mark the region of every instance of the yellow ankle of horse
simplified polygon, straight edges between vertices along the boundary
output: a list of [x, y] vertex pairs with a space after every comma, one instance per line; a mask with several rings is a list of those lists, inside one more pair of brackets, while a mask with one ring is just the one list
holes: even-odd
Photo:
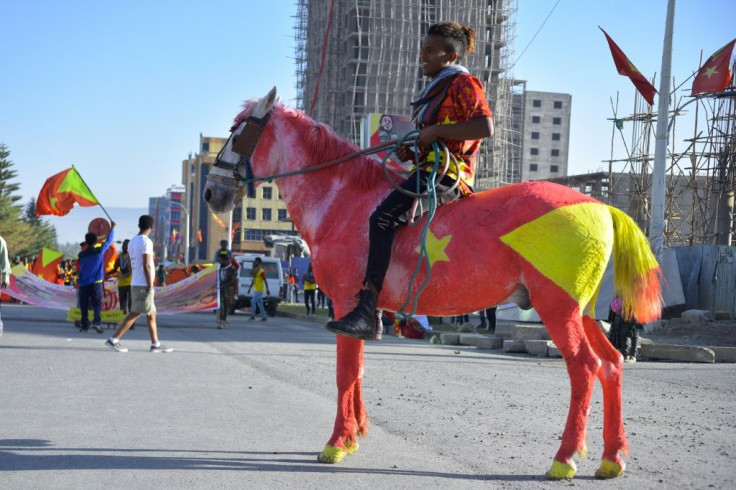
[[603, 459], [600, 466], [596, 472], [595, 475], [596, 478], [605, 479], [609, 479], [616, 478], [620, 476], [624, 473], [625, 469], [625, 465], [622, 461], [620, 465], [616, 462], [607, 459]]
[[564, 463], [554, 460], [552, 465], [550, 469], [546, 474], [547, 478], [554, 480], [571, 479], [575, 476], [577, 469], [574, 461], [570, 461], [570, 463]]
[[327, 444], [318, 457], [318, 462], [333, 464], [341, 462], [348, 454], [351, 454], [357, 450], [359, 446], [356, 440], [352, 442], [346, 442], [344, 450], [340, 448]]

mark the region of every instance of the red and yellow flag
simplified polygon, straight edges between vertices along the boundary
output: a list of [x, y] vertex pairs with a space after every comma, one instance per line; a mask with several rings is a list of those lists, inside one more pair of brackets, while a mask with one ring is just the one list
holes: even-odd
[[44, 247], [37, 258], [32, 267], [31, 272], [37, 276], [49, 282], [54, 282], [56, 278], [58, 266], [63, 258], [63, 253], [49, 248]]
[[650, 105], [653, 105], [654, 95], [658, 92], [653, 86], [639, 71], [618, 46], [603, 29], [599, 27], [604, 34], [609, 45], [617, 70], [620, 75], [628, 76], [639, 92]]
[[100, 203], [83, 180], [75, 168], [72, 167], [50, 177], [46, 180], [39, 194], [36, 205], [36, 218], [45, 215], [51, 215], [64, 216], [74, 207], [74, 203], [84, 206], [94, 206]]
[[732, 74], [730, 68], [731, 55], [733, 50], [736, 38], [710, 56], [699, 70], [693, 82], [691, 95], [695, 95], [699, 93], [720, 92], [724, 91], [729, 85], [732, 79]]

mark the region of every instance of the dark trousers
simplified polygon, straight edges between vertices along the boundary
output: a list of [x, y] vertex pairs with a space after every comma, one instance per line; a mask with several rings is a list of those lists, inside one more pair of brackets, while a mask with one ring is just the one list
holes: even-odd
[[79, 291], [79, 298], [81, 313], [81, 321], [83, 330], [89, 328], [88, 312], [90, 304], [90, 302], [94, 312], [93, 325], [101, 325], [101, 304], [103, 292], [103, 286], [102, 282], [98, 282], [88, 285], [80, 286]]
[[[369, 252], [364, 283], [371, 282], [380, 293], [390, 261], [392, 246], [396, 229], [409, 221], [408, 213], [411, 209], [414, 202], [414, 197], [408, 196], [397, 190], [393, 190], [375, 210], [370, 217], [369, 224]], [[457, 189], [447, 193], [447, 190], [455, 181], [446, 177], [437, 188], [437, 201], [438, 205], [457, 199], [461, 195]], [[417, 189], [416, 175], [412, 174], [400, 187], [408, 191], [421, 193], [425, 191], [429, 173], [420, 171], [420, 187]]]
[[304, 289], [304, 301], [307, 311], [308, 315], [310, 312], [310, 308], [309, 304], [311, 301], [311, 313], [313, 313], [314, 315], [315, 311], [315, 290], [310, 290]]
[[492, 307], [485, 310], [481, 310], [479, 313], [480, 317], [480, 327], [485, 328], [487, 327], [490, 333], [494, 333], [496, 324], [496, 311], [497, 307]]
[[321, 289], [317, 289], [317, 306], [324, 308], [325, 306], [325, 298], [326, 298], [324, 293]]
[[129, 313], [132, 305], [131, 286], [119, 286], [118, 288], [120, 308], [125, 314]]

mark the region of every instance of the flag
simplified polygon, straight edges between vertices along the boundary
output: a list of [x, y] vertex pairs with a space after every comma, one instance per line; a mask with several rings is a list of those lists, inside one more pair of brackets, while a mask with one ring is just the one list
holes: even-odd
[[63, 253], [49, 248], [44, 247], [35, 261], [31, 270], [32, 273], [45, 280], [51, 282], [55, 281], [57, 274], [58, 267], [63, 257]]
[[653, 105], [654, 95], [657, 91], [653, 86], [639, 71], [618, 46], [603, 29], [599, 27], [606, 37], [617, 70], [620, 75], [628, 76], [639, 92], [650, 105]]
[[213, 218], [216, 223], [224, 229], [228, 228], [227, 227], [223, 221], [213, 212], [212, 215]]
[[174, 243], [176, 242], [178, 233], [176, 229], [172, 229], [172, 243]]
[[200, 230], [197, 231], [197, 236], [199, 243], [202, 243], [203, 241], [202, 231]]
[[99, 204], [97, 199], [87, 186], [75, 168], [72, 167], [50, 177], [46, 180], [39, 194], [36, 205], [36, 217], [43, 215], [51, 215], [64, 216], [74, 207], [74, 203], [84, 206], [94, 206]]
[[722, 92], [728, 87], [732, 79], [730, 68], [731, 55], [733, 50], [736, 38], [710, 56], [699, 70], [693, 82], [691, 95], [707, 92]]

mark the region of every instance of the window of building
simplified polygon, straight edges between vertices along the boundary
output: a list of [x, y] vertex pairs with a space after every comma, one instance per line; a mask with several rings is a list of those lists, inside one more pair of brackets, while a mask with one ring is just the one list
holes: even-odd
[[201, 153], [204, 154], [209, 153], [209, 141], [203, 141], [201, 145]]
[[538, 164], [530, 164], [529, 169], [530, 171], [535, 172], [538, 170]]
[[561, 109], [562, 107], [562, 101], [554, 101], [553, 105], [554, 109]]
[[246, 210], [246, 220], [248, 220], [252, 221], [256, 219], [256, 208], [254, 207], [247, 207]]
[[244, 236], [245, 240], [250, 241], [261, 241], [263, 236], [262, 231], [263, 230], [253, 229], [246, 229], [244, 233], [245, 237]]
[[262, 220], [265, 221], [271, 221], [272, 217], [272, 210], [269, 208], [263, 208], [262, 211]]
[[541, 107], [541, 100], [539, 99], [534, 99], [532, 103], [533, 107]]
[[278, 209], [278, 220], [280, 221], [284, 221], [288, 219], [287, 210], [285, 209]]
[[540, 123], [541, 121], [541, 117], [539, 116], [532, 116], [532, 123]]
[[268, 186], [264, 186], [263, 189], [263, 199], [272, 199], [273, 188]]
[[539, 149], [537, 148], [532, 147], [531, 149], [530, 147], [530, 154], [533, 155], [538, 155], [539, 153]]
[[238, 206], [233, 209], [233, 222], [236, 223], [242, 221], [242, 207]]
[[551, 152], [551, 156], [554, 157], [559, 157], [559, 149], [552, 149]]
[[554, 118], [553, 119], [553, 124], [556, 125], [561, 125], [561, 119], [560, 117], [556, 117]]
[[550, 172], [553, 173], [558, 173], [559, 171], [559, 166], [557, 165], [551, 165], [550, 168]]
[[539, 140], [540, 136], [540, 133], [538, 132], [531, 132], [531, 139], [535, 140]]
[[559, 133], [552, 133], [552, 140], [555, 141], [560, 141], [561, 137], [561, 134]]

